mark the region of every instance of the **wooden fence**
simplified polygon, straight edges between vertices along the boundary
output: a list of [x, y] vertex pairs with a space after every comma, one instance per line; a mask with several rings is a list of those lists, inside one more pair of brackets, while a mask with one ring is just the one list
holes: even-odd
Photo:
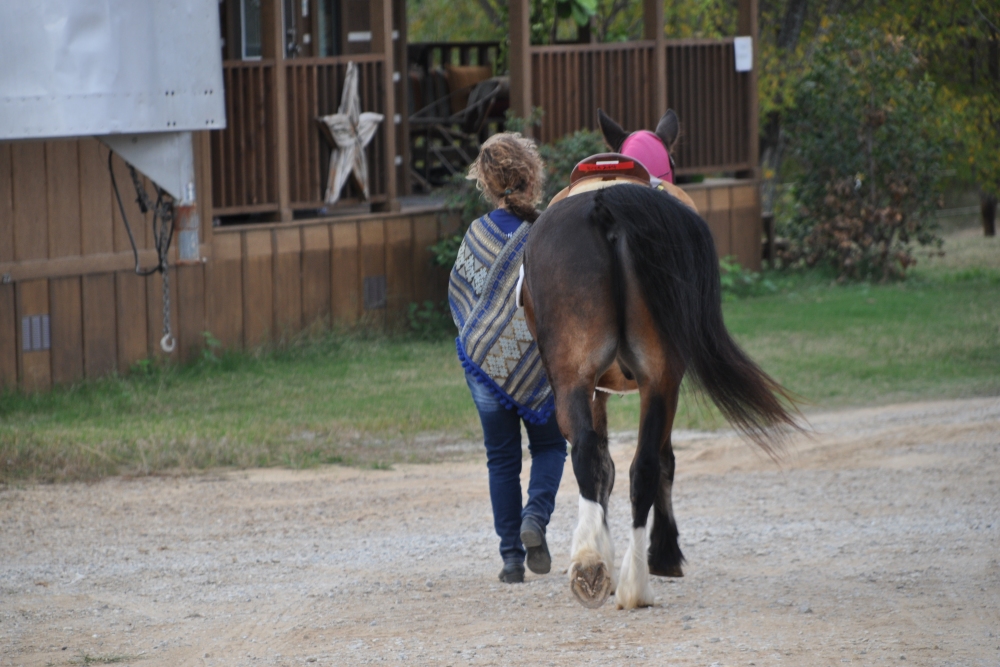
[[[601, 108], [628, 130], [652, 129], [665, 109], [654, 109], [652, 77], [655, 43], [650, 40], [624, 43], [546, 46], [531, 48], [533, 104], [544, 110], [538, 139], [549, 142], [580, 129], [598, 129], [596, 109]], [[666, 47], [667, 94], [668, 106], [678, 111], [683, 133], [676, 155], [679, 174], [737, 171], [753, 168], [749, 160], [750, 74], [735, 72], [733, 38], [718, 40], [668, 40]]]
[[740, 171], [755, 168], [750, 162], [750, 73], [735, 71], [733, 38], [721, 40], [680, 40], [667, 42], [667, 104], [677, 112], [681, 122], [682, 134], [675, 156], [679, 174]]
[[217, 213], [224, 215], [231, 212], [248, 213], [276, 210], [278, 205], [276, 161], [276, 129], [274, 119], [274, 60], [260, 60], [256, 61], [225, 61], [223, 69], [227, 123], [226, 129], [212, 133], [213, 199]]
[[531, 48], [532, 84], [532, 102], [544, 110], [538, 139], [545, 144], [580, 129], [598, 129], [597, 108], [603, 110], [627, 129], [652, 128], [664, 109], [657, 113], [654, 108], [652, 80], [654, 44], [651, 40], [621, 43], [547, 46]]
[[[330, 147], [322, 135], [316, 118], [336, 112], [339, 106], [348, 62], [353, 60], [359, 69], [359, 94], [363, 111], [374, 111], [387, 116], [366, 149], [372, 202], [386, 202], [387, 180], [394, 171], [386, 163], [384, 145], [387, 128], [393, 128], [393, 114], [386, 107], [382, 81], [384, 59], [382, 55], [357, 54], [326, 58], [301, 58], [282, 61], [287, 109], [287, 127], [277, 127], [276, 96], [282, 93], [276, 89], [274, 60], [246, 61], [225, 61], [223, 66], [226, 91], [227, 129], [212, 133], [212, 175], [215, 215], [232, 215], [278, 211], [278, 152], [284, 145], [288, 153], [290, 204], [293, 209], [317, 209], [323, 207], [327, 176]], [[361, 194], [350, 184], [341, 199], [348, 205], [357, 201]], [[278, 142], [278, 132], [284, 132], [288, 142]]]

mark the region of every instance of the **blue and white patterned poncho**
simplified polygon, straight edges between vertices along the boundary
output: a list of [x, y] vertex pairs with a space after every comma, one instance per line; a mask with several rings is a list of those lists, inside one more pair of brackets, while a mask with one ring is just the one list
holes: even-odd
[[456, 343], [459, 358], [467, 372], [492, 392], [503, 405], [531, 423], [546, 423], [553, 412], [554, 402], [537, 347], [528, 329], [522, 309], [517, 307], [515, 291], [530, 226], [523, 222], [509, 238], [486, 214], [472, 223], [463, 240], [449, 282], [449, 305], [459, 333]]

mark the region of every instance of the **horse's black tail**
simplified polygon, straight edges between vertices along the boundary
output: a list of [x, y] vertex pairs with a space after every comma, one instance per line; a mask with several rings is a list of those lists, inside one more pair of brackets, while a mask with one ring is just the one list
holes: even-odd
[[765, 450], [771, 452], [770, 442], [780, 435], [780, 426], [799, 428], [793, 415], [793, 402], [787, 391], [749, 358], [730, 336], [723, 323], [719, 263], [711, 233], [705, 221], [677, 200], [661, 192], [638, 186], [618, 186], [597, 191], [593, 219], [611, 235], [624, 235], [628, 261], [617, 262], [619, 266], [630, 264], [661, 336], [670, 353], [705, 391], [731, 424]]

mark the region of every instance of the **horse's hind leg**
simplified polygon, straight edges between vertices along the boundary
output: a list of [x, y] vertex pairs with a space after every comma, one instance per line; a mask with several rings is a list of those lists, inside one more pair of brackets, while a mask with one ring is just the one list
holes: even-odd
[[[634, 372], [640, 388], [641, 406], [639, 441], [630, 469], [630, 498], [632, 506], [632, 531], [629, 548], [623, 559], [616, 596], [617, 607], [626, 609], [653, 605], [654, 598], [650, 584], [650, 564], [658, 566], [663, 549], [665, 530], [668, 539], [671, 535], [676, 550], [676, 527], [669, 512], [669, 484], [667, 488], [666, 515], [660, 513], [665, 469], [669, 480], [673, 480], [673, 461], [670, 445], [670, 434], [675, 414], [682, 369], [671, 364], [669, 351], [657, 331], [633, 274], [629, 273], [628, 292], [631, 307], [627, 313], [626, 343], [620, 350], [622, 361]], [[651, 532], [647, 526], [651, 509], [657, 507]], [[653, 539], [647, 553], [647, 536], [650, 532]], [[663, 461], [663, 451], [671, 454], [669, 461]]]
[[667, 398], [658, 387], [644, 387], [642, 392], [639, 442], [630, 469], [630, 497], [632, 508], [632, 529], [629, 546], [623, 558], [616, 595], [616, 602], [619, 609], [627, 609], [654, 605], [654, 597], [650, 583], [647, 561], [647, 523], [650, 511], [656, 501], [661, 477], [659, 453], [662, 441], [669, 435], [669, 427], [672, 416]]
[[605, 394], [594, 397], [592, 387], [575, 387], [565, 399], [565, 409], [559, 412], [568, 417], [572, 445], [572, 461], [580, 492], [578, 522], [573, 537], [569, 572], [571, 591], [584, 606], [595, 608], [603, 605], [615, 587], [613, 542], [606, 522], [608, 501], [614, 482], [614, 465], [609, 452], [604, 414]]
[[595, 396], [595, 380], [614, 360], [616, 343], [613, 331], [593, 326], [589, 329], [579, 323], [565, 329], [576, 333], [569, 337], [547, 336], [544, 330], [539, 332], [539, 345], [549, 355], [546, 370], [556, 398], [556, 414], [562, 431], [572, 443], [571, 459], [580, 494], [578, 523], [573, 536], [569, 573], [571, 590], [584, 606], [595, 608], [604, 604], [615, 586], [613, 545], [606, 521], [608, 501], [614, 482], [614, 465], [608, 450], [605, 409], [606, 396]]
[[678, 531], [673, 513], [671, 496], [675, 467], [675, 460], [670, 437], [671, 427], [676, 410], [679, 388], [674, 388], [672, 396], [668, 401], [669, 419], [667, 426], [667, 436], [659, 449], [660, 477], [654, 507], [654, 519], [650, 537], [650, 545], [648, 560], [650, 573], [657, 576], [682, 577], [683, 573], [681, 568], [684, 558], [678, 544]]

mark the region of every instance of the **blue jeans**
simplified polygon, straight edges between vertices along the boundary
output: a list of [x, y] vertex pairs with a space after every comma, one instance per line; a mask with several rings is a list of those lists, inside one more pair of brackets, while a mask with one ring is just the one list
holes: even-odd
[[523, 563], [526, 553], [520, 539], [520, 524], [525, 516], [532, 515], [544, 529], [547, 525], [554, 509], [556, 495], [562, 476], [568, 448], [553, 415], [546, 424], [538, 425], [525, 422], [529, 443], [528, 448], [532, 459], [528, 489], [528, 502], [522, 507], [520, 476], [522, 466], [521, 419], [514, 410], [507, 410], [488, 389], [466, 373], [466, 380], [479, 414], [483, 429], [495, 530], [500, 539], [500, 552], [504, 562]]

